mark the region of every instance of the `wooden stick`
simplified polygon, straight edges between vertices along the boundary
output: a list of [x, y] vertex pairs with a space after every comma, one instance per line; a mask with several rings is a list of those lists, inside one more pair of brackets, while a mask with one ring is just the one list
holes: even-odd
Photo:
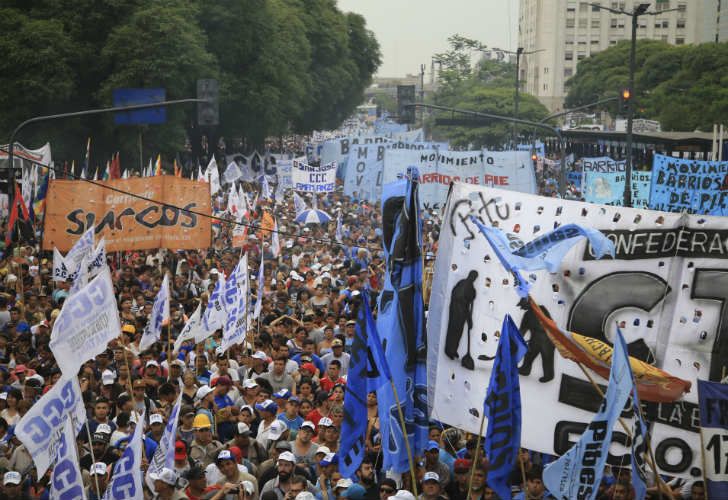
[[475, 453], [471, 467], [470, 478], [468, 484], [468, 489], [467, 500], [469, 500], [472, 492], [472, 482], [474, 477], [474, 473], [477, 465], [476, 466], [479, 456], [480, 446], [480, 440], [482, 436], [485, 420], [485, 411], [483, 411], [480, 422], [479, 430]]
[[406, 423], [394, 381], [390, 378], [390, 383], [397, 408], [403, 434], [404, 442], [410, 468], [410, 473], [412, 482], [412, 486], [414, 497], [418, 496], [415, 470], [415, 466], [406, 428]]

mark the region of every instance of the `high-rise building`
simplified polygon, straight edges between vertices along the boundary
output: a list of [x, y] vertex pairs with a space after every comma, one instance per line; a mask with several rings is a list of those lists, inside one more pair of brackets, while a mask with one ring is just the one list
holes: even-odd
[[[578, 62], [623, 40], [629, 40], [631, 36], [631, 17], [597, 8], [592, 3], [615, 9], [632, 12], [636, 4], [651, 3], [649, 10], [656, 15], [643, 15], [638, 18], [637, 39], [654, 39], [677, 45], [724, 41], [720, 32], [728, 32], [728, 0], [654, 0], [650, 2], [637, 0], [608, 1], [598, 0], [591, 2], [576, 0], [520, 0], [519, 19], [519, 46], [525, 50], [521, 57], [520, 72], [521, 89], [537, 97], [551, 111], [561, 111], [566, 93], [565, 82], [576, 73]], [[672, 9], [678, 10], [661, 13]]]

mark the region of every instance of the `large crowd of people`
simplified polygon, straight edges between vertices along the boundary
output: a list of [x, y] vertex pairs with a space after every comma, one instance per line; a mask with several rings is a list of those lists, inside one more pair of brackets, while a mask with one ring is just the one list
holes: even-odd
[[[295, 222], [293, 199], [260, 200], [249, 220], [250, 226], [243, 247], [232, 247], [233, 223], [215, 222], [212, 247], [191, 251], [128, 251], [109, 254], [123, 335], [80, 369], [79, 378], [88, 415], [88, 427], [78, 435], [79, 458], [89, 500], [102, 498], [113, 469], [136, 426], [143, 426], [145, 466], [154, 454], [178, 394], [183, 394], [172, 468], [166, 468], [149, 479], [154, 488], [144, 492], [147, 498], [175, 499], [318, 500], [414, 500], [414, 491], [425, 500], [497, 499], [488, 485], [488, 462], [476, 437], [432, 420], [427, 448], [416, 460], [415, 486], [407, 473], [398, 478], [383, 470], [376, 393], [370, 393], [367, 402], [367, 424], [365, 457], [353, 478], [342, 478], [339, 470], [341, 429], [358, 297], [365, 292], [375, 297], [383, 284], [382, 220], [380, 206], [336, 192], [318, 196], [318, 207], [332, 215], [332, 223], [303, 226]], [[52, 257], [35, 243], [25, 241], [5, 250], [0, 261], [0, 470], [2, 498], [49, 498], [51, 469], [39, 479], [29, 452], [14, 434], [14, 426], [61, 375], [48, 344], [53, 325], [68, 294], [69, 283], [52, 281]], [[247, 341], [223, 351], [220, 330], [200, 344], [187, 340], [174, 352], [173, 343], [200, 301], [204, 306], [220, 275], [229, 276], [243, 251], [249, 254], [251, 298], [263, 289], [262, 311]], [[547, 458], [523, 449], [511, 478], [513, 498], [533, 499], [548, 498], [540, 475]], [[160, 342], [140, 352], [139, 342], [165, 273], [170, 276], [171, 312]], [[603, 483], [600, 498], [630, 499], [629, 468], [611, 470]], [[440, 221], [437, 213], [423, 213], [423, 239], [428, 262], [436, 255]], [[267, 211], [275, 215], [280, 233], [280, 255], [273, 256], [270, 233], [257, 227]], [[225, 190], [212, 197], [216, 214], [225, 218]], [[343, 241], [335, 241], [336, 215], [342, 216]], [[263, 283], [256, 282], [261, 252], [265, 261]], [[699, 500], [702, 484], [691, 484], [690, 499]], [[251, 194], [258, 187], [247, 183], [241, 187]]]

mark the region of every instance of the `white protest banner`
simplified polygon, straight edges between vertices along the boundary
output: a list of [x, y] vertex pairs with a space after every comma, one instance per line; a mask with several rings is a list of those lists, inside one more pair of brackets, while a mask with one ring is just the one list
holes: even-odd
[[335, 162], [338, 164], [346, 163], [346, 160], [350, 153], [351, 147], [355, 145], [380, 144], [391, 142], [391, 139], [383, 136], [347, 136], [326, 141], [322, 145], [320, 156], [321, 164], [326, 164]]
[[385, 154], [383, 183], [391, 183], [399, 176], [406, 173], [408, 167], [413, 166], [418, 169], [420, 176], [419, 197], [424, 210], [438, 210], [443, 206], [451, 182], [460, 181], [473, 184], [499, 187], [508, 190], [532, 193], [536, 192], [536, 181], [532, 162], [529, 153], [525, 151], [512, 151], [494, 152], [483, 150], [461, 152], [430, 150], [390, 150]]
[[144, 410], [139, 418], [132, 436], [121, 456], [114, 464], [111, 480], [104, 495], [103, 500], [134, 500], [143, 497], [142, 468], [142, 451], [143, 429], [146, 416]]
[[170, 308], [169, 275], [165, 274], [162, 284], [155, 298], [150, 317], [145, 327], [139, 346], [142, 351], [146, 349], [160, 339], [162, 327], [162, 323], [170, 318]]
[[[14, 158], [14, 164], [23, 160], [29, 161], [30, 163], [46, 166], [51, 166], [52, 162], [52, 155], [50, 143], [47, 143], [40, 148], [33, 150], [28, 149], [19, 143], [15, 141], [13, 154]], [[2, 145], [0, 148], [0, 161], [7, 161], [8, 157], [8, 145]]]
[[241, 259], [226, 284], [225, 293], [225, 303], [228, 314], [226, 322], [223, 329], [222, 346], [225, 351], [233, 345], [244, 342], [247, 331], [248, 315], [248, 300], [247, 296], [249, 287], [249, 279], [247, 253]]
[[613, 160], [612, 158], [604, 156], [606, 157], [591, 157], [581, 158], [580, 160], [583, 172], [613, 173], [618, 172], [625, 172], [626, 168], [626, 160]]
[[372, 145], [352, 145], [344, 178], [344, 194], [357, 197], [356, 199], [375, 202], [381, 199], [383, 180], [383, 170], [386, 148], [384, 144]]
[[108, 342], [121, 334], [119, 316], [110, 273], [108, 266], [92, 281], [71, 297], [67, 298], [61, 311], [54, 324], [49, 345], [62, 372], [69, 376], [75, 376], [83, 363], [105, 350]]
[[157, 474], [164, 468], [168, 468], [174, 470], [174, 457], [176, 438], [176, 432], [179, 419], [179, 415], [183, 392], [181, 390], [178, 398], [168, 417], [164, 432], [160, 440], [154, 455], [149, 463], [145, 478], [145, 482], [152, 492], [156, 491], [154, 487], [154, 481], [151, 476]]
[[72, 418], [77, 432], [86, 421], [86, 414], [81, 391], [74, 372], [73, 376], [63, 375], [50, 390], [43, 395], [28, 411], [15, 426], [15, 434], [27, 449], [35, 464], [38, 479], [43, 476], [57, 455], [58, 447], [66, 420]]
[[215, 157], [213, 156], [210, 161], [206, 169], [203, 174], [203, 181], [210, 183], [210, 190], [212, 196], [222, 189], [221, 188], [219, 173]]
[[316, 166], [293, 160], [292, 171], [292, 180], [293, 188], [297, 191], [320, 193], [330, 192], [335, 189], [337, 164], [335, 162]]
[[174, 353], [178, 353], [181, 346], [184, 341], [194, 339], [199, 336], [201, 336], [204, 330], [202, 323], [201, 311], [202, 307], [202, 302], [200, 302], [194, 312], [189, 318], [175, 341], [173, 351]]
[[85, 500], [87, 497], [85, 491], [83, 480], [79, 465], [78, 454], [76, 443], [76, 433], [71, 418], [66, 418], [59, 437], [57, 456], [55, 457], [51, 480], [50, 498], [57, 500], [76, 500], [80, 499]]
[[[615, 258], [594, 259], [585, 242], [578, 243], [567, 253], [556, 274], [544, 270], [522, 273], [531, 285], [531, 296], [559, 327], [609, 344], [619, 324], [633, 358], [650, 361], [671, 375], [695, 384], [696, 378], [719, 381], [728, 355], [728, 322], [722, 319], [728, 294], [728, 219], [723, 217], [691, 216], [549, 198], [460, 183], [455, 183], [445, 208], [429, 307], [428, 326], [429, 401], [433, 418], [471, 432], [478, 432], [485, 393], [504, 313], [510, 313], [530, 346], [519, 372], [523, 409], [522, 445], [526, 448], [555, 455], [564, 454], [591, 421], [602, 400], [575, 363], [560, 357], [529, 305], [518, 297], [510, 274], [506, 272], [493, 251], [470, 219], [471, 215], [528, 243], [558, 225], [574, 223], [602, 231], [616, 246]], [[681, 477], [700, 476], [697, 398], [694, 390], [675, 403], [643, 403], [646, 420], [653, 424], [651, 441], [660, 470]], [[611, 465], [630, 466], [628, 438], [620, 427], [616, 427]], [[475, 369], [467, 369], [462, 362], [468, 353]], [[514, 249], [522, 243], [513, 239]]]
[[[277, 174], [276, 181], [275, 198], [278, 200], [283, 200], [285, 193], [293, 188], [292, 173], [293, 159], [279, 159], [277, 163]], [[305, 162], [306, 160], [305, 156], [297, 159], [297, 161]]]

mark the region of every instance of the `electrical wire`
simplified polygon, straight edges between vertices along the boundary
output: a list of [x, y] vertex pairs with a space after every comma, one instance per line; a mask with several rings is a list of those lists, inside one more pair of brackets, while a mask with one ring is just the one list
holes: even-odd
[[[217, 221], [247, 227], [254, 230], [261, 230], [275, 232], [280, 235], [287, 236], [294, 238], [300, 238], [318, 243], [328, 244], [343, 247], [347, 247], [347, 245], [334, 240], [296, 234], [291, 232], [278, 230], [270, 229], [251, 223], [228, 219], [214, 215], [184, 208], [176, 205], [163, 202], [128, 191], [111, 186], [102, 182], [82, 178], [74, 173], [65, 172], [61, 167], [39, 165], [49, 169], [66, 177], [70, 175], [75, 180], [79, 180], [122, 194], [165, 207], [173, 208], [182, 212], [187, 213]], [[357, 248], [363, 248], [377, 253], [383, 249], [379, 246], [363, 245], [356, 244]]]

